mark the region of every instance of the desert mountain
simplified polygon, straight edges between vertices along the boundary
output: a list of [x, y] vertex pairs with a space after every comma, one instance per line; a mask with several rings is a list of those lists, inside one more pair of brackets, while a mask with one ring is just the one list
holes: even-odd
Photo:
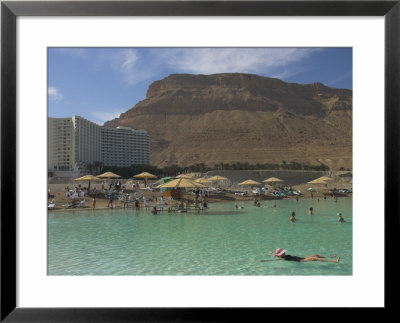
[[159, 166], [176, 164], [184, 166], [201, 162], [211, 166], [217, 163], [247, 162], [251, 164], [262, 163], [277, 163], [294, 161], [318, 165], [322, 163], [334, 169], [345, 168], [352, 168], [352, 91], [327, 87], [320, 83], [315, 83], [303, 85], [255, 75], [234, 73], [207, 75], [173, 74], [150, 85], [145, 99], [116, 119], [106, 122], [105, 126], [113, 127], [118, 125], [147, 130], [150, 136], [150, 154], [151, 164]]

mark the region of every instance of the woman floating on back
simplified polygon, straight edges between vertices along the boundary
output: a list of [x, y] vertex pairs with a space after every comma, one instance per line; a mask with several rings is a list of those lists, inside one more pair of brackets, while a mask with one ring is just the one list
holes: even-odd
[[286, 253], [287, 251], [280, 248], [279, 248], [274, 252], [270, 251], [269, 254], [270, 254], [277, 259], [267, 260], [261, 260], [261, 262], [274, 261], [285, 260], [289, 261], [306, 262], [312, 261], [327, 262], [333, 262], [338, 263], [340, 259], [339, 256], [337, 259], [333, 260], [328, 260], [325, 258], [337, 258], [336, 254], [332, 256], [327, 257], [314, 254], [309, 256], [303, 257], [287, 255]]

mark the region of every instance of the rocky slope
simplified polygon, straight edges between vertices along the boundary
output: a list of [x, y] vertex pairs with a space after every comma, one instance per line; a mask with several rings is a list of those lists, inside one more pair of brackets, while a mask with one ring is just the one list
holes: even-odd
[[151, 140], [151, 164], [161, 166], [177, 163], [181, 166], [202, 162], [211, 165], [222, 162], [247, 162], [251, 164], [272, 162], [293, 161], [315, 164], [324, 163], [333, 169], [352, 168], [352, 91], [327, 87], [320, 83], [302, 85], [249, 74], [225, 74], [203, 75], [173, 74], [163, 79], [152, 83], [147, 92], [146, 99], [137, 104], [118, 118], [105, 123], [105, 127], [119, 125], [148, 130]]

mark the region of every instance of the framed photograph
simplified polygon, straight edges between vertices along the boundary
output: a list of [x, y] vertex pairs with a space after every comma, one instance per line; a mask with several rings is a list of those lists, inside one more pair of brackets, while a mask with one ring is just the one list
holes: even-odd
[[391, 263], [398, 240], [398, 157], [400, 1], [72, 1], [3, 1], [1, 7], [1, 141], [1, 320], [7, 322], [32, 321], [72, 322], [89, 321], [235, 321], [238, 307], [245, 316], [280, 308], [393, 308], [390, 290], [398, 282]]

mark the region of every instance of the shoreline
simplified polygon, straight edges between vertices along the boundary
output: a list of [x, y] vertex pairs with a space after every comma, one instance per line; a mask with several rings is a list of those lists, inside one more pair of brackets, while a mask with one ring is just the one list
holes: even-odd
[[[94, 208], [90, 206], [83, 207], [69, 208], [65, 208], [59, 207], [54, 209], [48, 210], [48, 215], [52, 213], [68, 212], [72, 212], [90, 211], [94, 212], [99, 211], [129, 210], [134, 212], [139, 211], [147, 211], [151, 213], [152, 208], [157, 204], [150, 202], [147, 207], [141, 205], [137, 211], [134, 206], [130, 206], [125, 208], [121, 205], [116, 205], [112, 208], [105, 206], [101, 206]], [[217, 199], [207, 202], [208, 205], [216, 203], [218, 204], [223, 203], [231, 203], [250, 202], [254, 201], [254, 197], [250, 197], [245, 199], [227, 200]], [[294, 196], [290, 196], [283, 198], [272, 198], [262, 199], [259, 201], [272, 201], [295, 200]], [[326, 199], [322, 198], [314, 197], [315, 198], [307, 197], [301, 197], [298, 201], [305, 200], [314, 200], [317, 202], [325, 200], [328, 201], [328, 200], [333, 201], [332, 197]], [[178, 204], [176, 203], [164, 205], [163, 210], [157, 208], [159, 213], [168, 213], [168, 207], [175, 206]], [[338, 199], [342, 199], [344, 198], [348, 199], [352, 199], [352, 193], [347, 196], [342, 196]], [[193, 206], [193, 203], [189, 203], [188, 206]], [[175, 210], [171, 213], [177, 213]], [[161, 207], [158, 203], [157, 207]]]
[[[315, 186], [305, 183], [291, 186], [292, 191], [301, 191], [301, 196], [292, 195], [280, 197], [264, 192], [258, 195], [253, 194], [251, 188], [236, 190], [236, 186], [221, 186], [222, 192], [209, 191], [209, 195], [206, 199], [206, 204], [229, 202], [236, 202], [253, 201], [257, 198], [260, 202], [265, 201], [277, 201], [287, 199], [333, 199], [332, 194], [328, 191], [332, 189], [352, 188], [352, 184], [340, 180], [333, 181], [324, 186]], [[54, 209], [49, 209], [47, 213], [61, 211], [93, 210], [92, 204], [93, 200], [93, 196], [85, 194], [83, 197], [76, 198], [78, 202], [84, 199], [86, 202], [85, 207], [63, 207], [71, 201], [66, 195], [66, 188], [73, 189], [82, 187], [84, 190], [88, 183], [80, 183], [72, 181], [66, 184], [48, 184], [48, 189], [51, 196], [47, 201], [49, 206], [51, 200], [55, 198], [56, 204]], [[131, 188], [129, 184], [124, 192], [132, 195], [133, 199], [130, 203], [129, 209], [135, 209], [134, 202], [135, 196], [140, 199], [140, 209], [145, 208], [142, 198], [144, 197], [148, 204], [148, 208], [158, 207], [162, 206], [159, 199], [164, 195], [160, 190], [150, 191], [152, 190], [135, 189]], [[91, 189], [97, 189], [95, 210], [104, 210], [111, 209], [107, 206], [109, 201], [102, 189], [101, 183], [91, 183]], [[167, 199], [167, 205], [163, 207], [175, 206], [182, 200], [186, 201], [189, 205], [193, 205], [196, 196], [191, 193], [187, 192], [183, 194], [181, 199], [171, 201]], [[348, 197], [352, 198], [352, 193], [340, 193], [335, 193], [336, 198]], [[114, 202], [114, 208], [119, 209], [123, 209], [123, 203], [117, 199]], [[236, 195], [235, 192], [242, 192], [247, 191], [249, 195], [245, 196]], [[313, 187], [313, 192], [308, 191], [309, 187]], [[270, 192], [275, 186], [269, 186]], [[120, 181], [125, 184], [126, 180], [123, 179]]]

